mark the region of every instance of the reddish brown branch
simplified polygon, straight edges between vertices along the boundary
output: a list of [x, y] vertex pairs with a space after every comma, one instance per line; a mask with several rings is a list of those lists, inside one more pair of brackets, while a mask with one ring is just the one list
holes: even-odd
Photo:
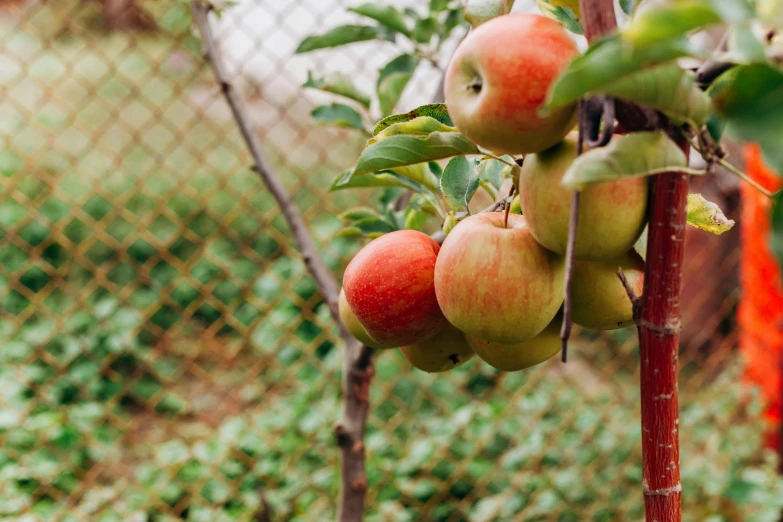
[[[682, 172], [669, 172], [652, 177], [647, 254], [643, 295], [634, 304], [640, 345], [643, 472], [643, 489], [646, 520], [650, 522], [679, 522], [681, 518], [681, 495], [679, 450], [678, 399], [678, 369], [680, 314], [679, 305], [684, 245], [688, 175]], [[613, 0], [579, 0], [585, 34], [589, 39], [612, 32], [616, 27]], [[618, 103], [616, 108], [618, 121], [627, 132], [663, 128], [667, 122], [650, 109], [627, 103]], [[687, 142], [678, 132], [667, 129], [687, 155], [689, 151]]]
[[372, 365], [372, 349], [362, 345], [349, 333], [340, 319], [338, 309], [339, 286], [336, 279], [326, 266], [319, 253], [301, 214], [276, 173], [267, 160], [262, 147], [253, 129], [241, 98], [232, 85], [216, 46], [209, 18], [212, 7], [208, 2], [193, 0], [192, 5], [194, 19], [200, 31], [205, 56], [211, 66], [254, 162], [253, 168], [275, 199], [285, 218], [302, 256], [305, 264], [339, 329], [345, 345], [343, 374], [343, 416], [334, 429], [341, 452], [342, 483], [338, 507], [338, 522], [358, 522], [362, 520], [367, 482], [365, 468], [364, 434], [369, 405], [369, 385], [374, 372]]
[[[686, 215], [685, 207], [687, 198], [688, 175], [681, 172], [670, 172], [653, 177], [644, 288], [641, 301], [638, 325], [640, 344], [642, 415], [643, 481], [647, 521], [678, 522], [681, 518], [681, 493], [679, 459], [678, 372], [680, 317], [680, 296]], [[689, 151], [686, 139], [680, 137], [678, 143], [687, 155]]]

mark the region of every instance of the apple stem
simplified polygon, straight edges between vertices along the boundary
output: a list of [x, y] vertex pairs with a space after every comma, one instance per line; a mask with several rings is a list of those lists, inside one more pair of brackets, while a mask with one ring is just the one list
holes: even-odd
[[284, 216], [298, 247], [304, 262], [329, 310], [344, 343], [343, 383], [343, 419], [336, 424], [334, 431], [341, 454], [341, 483], [337, 519], [341, 522], [360, 522], [363, 516], [367, 478], [365, 467], [364, 433], [369, 409], [369, 388], [373, 373], [373, 349], [361, 345], [348, 331], [340, 319], [338, 309], [339, 287], [336, 279], [323, 260], [302, 215], [264, 154], [264, 150], [253, 128], [242, 99], [231, 83], [225, 66], [218, 52], [209, 17], [213, 7], [209, 2], [193, 0], [191, 4], [194, 20], [199, 29], [205, 57], [213, 72], [253, 160], [253, 169], [274, 198]]
[[515, 188], [512, 184], [508, 194], [507, 198], [508, 203], [505, 205], [504, 228], [508, 228], [508, 219], [510, 211], [511, 203], [513, 196], [515, 192]]

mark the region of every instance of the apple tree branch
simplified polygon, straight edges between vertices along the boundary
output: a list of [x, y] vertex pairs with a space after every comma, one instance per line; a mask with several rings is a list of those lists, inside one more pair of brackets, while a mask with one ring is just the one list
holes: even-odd
[[367, 483], [365, 467], [364, 435], [369, 406], [369, 394], [370, 382], [374, 372], [372, 364], [372, 350], [360, 344], [348, 331], [340, 319], [338, 309], [339, 286], [335, 277], [328, 269], [319, 253], [301, 214], [265, 155], [262, 145], [254, 132], [242, 100], [230, 81], [224, 64], [218, 52], [208, 13], [215, 8], [207, 1], [193, 0], [191, 4], [195, 22], [200, 32], [205, 58], [209, 63], [253, 160], [253, 169], [273, 196], [286, 220], [308, 270], [314, 279], [319, 292], [328, 306], [332, 318], [338, 326], [345, 345], [345, 355], [343, 373], [343, 396], [344, 404], [342, 420], [337, 423], [334, 430], [341, 453], [341, 473], [342, 481], [338, 506], [338, 522], [358, 522], [362, 519]]

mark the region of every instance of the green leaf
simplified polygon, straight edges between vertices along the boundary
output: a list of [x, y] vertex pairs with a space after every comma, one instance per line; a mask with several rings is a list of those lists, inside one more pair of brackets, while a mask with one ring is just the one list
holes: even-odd
[[774, 202], [771, 213], [771, 231], [769, 241], [770, 248], [772, 252], [776, 257], [782, 270], [783, 268], [783, 191], [774, 196]]
[[352, 169], [337, 176], [333, 181], [329, 189], [330, 192], [339, 190], [355, 188], [388, 187], [399, 187], [409, 189], [415, 192], [423, 192], [428, 190], [420, 184], [413, 182], [398, 174], [390, 171], [383, 171], [356, 176], [352, 176]]
[[731, 229], [735, 224], [734, 220], [727, 219], [718, 205], [707, 200], [700, 194], [688, 194], [686, 210], [687, 214], [686, 220], [688, 225], [714, 234], [719, 235]]
[[421, 230], [423, 227], [429, 220], [432, 216], [430, 214], [413, 209], [409, 208], [405, 214], [404, 227], [405, 229], [414, 230]]
[[463, 10], [459, 7], [454, 9], [450, 9], [443, 24], [443, 34], [442, 38], [444, 39], [450, 35], [453, 30], [465, 22]]
[[697, 86], [691, 73], [683, 70], [676, 64], [670, 63], [639, 71], [626, 76], [619, 80], [603, 87], [594, 94], [599, 92], [645, 105], [661, 111], [676, 120], [693, 122], [697, 127], [703, 125], [711, 113], [712, 109], [710, 97]]
[[783, 71], [769, 64], [751, 64], [737, 67], [727, 73], [727, 81], [714, 91], [713, 103], [718, 113], [726, 123], [726, 133], [744, 141], [757, 142], [761, 147], [766, 163], [779, 174], [783, 175], [783, 112]]
[[410, 35], [410, 30], [405, 21], [401, 13], [393, 7], [388, 5], [379, 5], [372, 3], [366, 3], [356, 7], [348, 8], [348, 10], [375, 20], [384, 26], [390, 29], [406, 35]]
[[479, 180], [477, 175], [467, 158], [461, 156], [451, 159], [444, 170], [443, 174], [440, 181], [440, 189], [444, 196], [446, 203], [451, 210], [457, 212], [464, 212], [468, 210], [468, 205], [479, 186]]
[[303, 87], [317, 89], [354, 100], [369, 109], [371, 101], [369, 96], [365, 94], [355, 87], [350, 77], [343, 73], [335, 73], [322, 78], [316, 78], [312, 76], [311, 72], [308, 72], [308, 80], [303, 85]]
[[438, 22], [432, 17], [417, 19], [412, 35], [413, 39], [417, 42], [425, 44], [429, 43], [432, 38], [436, 33], [438, 29]]
[[356, 207], [343, 212], [337, 217], [342, 220], [356, 221], [357, 220], [373, 217], [379, 217], [378, 213], [374, 210], [370, 208], [366, 207]]
[[431, 13], [440, 12], [446, 10], [451, 0], [430, 0], [429, 5], [429, 9]]
[[672, 2], [656, 5], [638, 14], [622, 32], [623, 38], [637, 46], [645, 46], [682, 36], [692, 31], [723, 22], [732, 24], [753, 16], [753, 10], [745, 0], [681, 0], [677, 2]]
[[762, 62], [766, 60], [765, 50], [764, 46], [755, 35], [749, 23], [746, 22], [733, 26], [730, 33], [730, 37], [728, 43], [729, 53], [733, 62], [740, 63]]
[[459, 132], [434, 132], [425, 136], [399, 135], [389, 137], [366, 148], [360, 156], [351, 177], [375, 171], [417, 164], [455, 156], [479, 153], [479, 149]]
[[580, 9], [578, 0], [537, 0], [538, 7], [545, 15], [557, 21], [567, 29], [576, 34], [583, 34], [583, 30], [580, 22]]
[[[490, 158], [486, 158], [481, 161], [476, 169], [479, 179], [485, 180], [492, 184], [498, 190], [503, 181], [503, 180], [510, 171], [510, 167], [502, 162]], [[501, 158], [513, 163], [514, 159], [509, 156], [504, 156]]]
[[628, 15], [632, 15], [636, 2], [635, 0], [620, 0], [620, 6], [623, 12]]
[[406, 135], [427, 135], [433, 132], [457, 132], [456, 127], [447, 126], [435, 119], [428, 116], [421, 116], [414, 119], [392, 124], [368, 140], [367, 146], [371, 145], [391, 136], [403, 134]]
[[720, 141], [725, 130], [726, 123], [716, 113], [711, 113], [706, 123], [706, 127], [709, 133], [712, 138], [716, 143]]
[[434, 192], [438, 190], [438, 178], [430, 171], [428, 163], [419, 163], [417, 164], [392, 168], [389, 170], [411, 181], [422, 185], [430, 189]]
[[642, 177], [675, 170], [685, 171], [696, 174], [701, 172], [687, 169], [687, 158], [681, 149], [662, 131], [638, 132], [615, 138], [606, 146], [593, 149], [576, 158], [566, 172], [561, 182], [564, 186], [572, 190], [581, 190], [591, 184], [631, 177]]
[[352, 128], [362, 130], [363, 124], [361, 116], [356, 110], [349, 106], [337, 103], [329, 105], [322, 105], [314, 108], [311, 114], [315, 122], [320, 125], [343, 127]]
[[466, 19], [470, 24], [474, 28], [483, 23], [493, 18], [504, 15], [509, 13], [514, 4], [514, 0], [467, 0], [464, 11]]
[[338, 237], [362, 237], [375, 238], [387, 233], [397, 230], [384, 220], [378, 217], [369, 217], [353, 222], [350, 227], [347, 227], [338, 233]]
[[570, 8], [561, 6], [559, 6], [553, 9], [552, 14], [553, 18], [559, 22], [568, 30], [576, 34], [583, 35], [583, 29], [580, 20]]
[[385, 117], [377, 123], [373, 131], [373, 135], [377, 135], [382, 131], [393, 124], [406, 122], [423, 116], [427, 116], [434, 119], [447, 126], [453, 127], [453, 123], [447, 111], [446, 103], [435, 103], [421, 106], [409, 112], [400, 114], [396, 114]]
[[630, 74], [647, 67], [671, 61], [680, 57], [697, 54], [694, 48], [684, 39], [664, 42], [641, 49], [634, 49], [631, 44], [615, 36], [598, 41], [592, 45], [585, 54], [574, 59], [549, 90], [546, 108], [552, 108], [571, 104], [591, 92], [601, 92], [601, 88], [611, 84]]
[[356, 25], [344, 25], [335, 28], [322, 35], [311, 36], [304, 39], [299, 45], [295, 52], [297, 55], [319, 49], [336, 47], [357, 42], [372, 40], [379, 37], [379, 33], [376, 27]]
[[418, 59], [409, 54], [404, 54], [395, 58], [386, 65], [380, 70], [377, 85], [377, 90], [382, 114], [386, 116], [392, 113], [402, 93], [407, 85], [419, 63]]

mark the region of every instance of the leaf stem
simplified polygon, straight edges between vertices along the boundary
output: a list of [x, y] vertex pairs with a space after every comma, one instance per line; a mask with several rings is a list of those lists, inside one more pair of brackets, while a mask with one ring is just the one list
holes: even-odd
[[690, 140], [689, 141], [691, 146], [704, 157], [706, 154], [705, 161], [709, 162], [714, 161], [741, 179], [766, 196], [772, 198], [776, 196], [783, 189], [773, 192], [767, 189], [760, 184], [745, 173], [724, 159], [712, 154], [706, 153], [701, 143], [697, 144]]
[[717, 162], [723, 167], [743, 180], [763, 194], [770, 198], [774, 197], [781, 192], [780, 190], [773, 192], [765, 188], [745, 173], [724, 159], [718, 157]]
[[512, 162], [510, 162], [490, 152], [482, 151], [480, 152], [485, 156], [500, 162], [508, 166], [513, 168], [513, 167], [517, 166], [517, 164]]
[[480, 186], [488, 193], [493, 200], [497, 199], [497, 192], [492, 185], [492, 184], [485, 180], [480, 178], [479, 181]]

